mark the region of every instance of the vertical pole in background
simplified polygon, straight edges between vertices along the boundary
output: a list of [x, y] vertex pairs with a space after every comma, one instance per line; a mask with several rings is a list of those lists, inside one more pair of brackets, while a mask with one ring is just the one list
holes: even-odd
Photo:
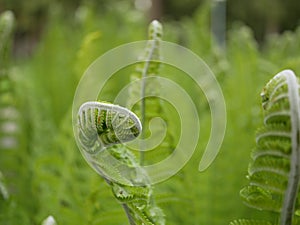
[[152, 7], [151, 7], [149, 15], [150, 19], [150, 21], [156, 20], [160, 20], [162, 16], [162, 8], [163, 4], [162, 0], [152, 0], [151, 3], [152, 3]]
[[220, 47], [225, 50], [226, 50], [226, 0], [214, 0], [212, 1], [211, 12], [211, 28], [212, 36], [214, 40], [218, 45]]
[[136, 9], [142, 11], [147, 15], [150, 22], [154, 20], [160, 20], [162, 16], [163, 10], [163, 4], [162, 0], [136, 0], [134, 1], [135, 7]]

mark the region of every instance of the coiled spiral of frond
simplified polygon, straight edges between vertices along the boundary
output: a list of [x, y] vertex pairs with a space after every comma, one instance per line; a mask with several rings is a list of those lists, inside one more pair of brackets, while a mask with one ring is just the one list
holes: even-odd
[[[111, 186], [113, 194], [123, 207], [128, 218], [130, 224], [157, 225], [165, 225], [164, 215], [159, 207], [157, 207], [153, 199], [149, 176], [142, 166], [142, 159], [139, 164], [135, 156], [127, 146], [121, 144], [130, 141], [136, 138], [141, 134], [142, 140], [145, 136], [142, 127], [148, 121], [145, 112], [146, 108], [145, 99], [146, 94], [150, 94], [155, 97], [159, 86], [157, 81], [154, 85], [146, 84], [145, 79], [141, 84], [132, 86], [129, 91], [129, 95], [127, 104], [127, 108], [131, 109], [135, 106], [137, 106], [136, 114], [127, 109], [117, 105], [101, 102], [85, 102], [79, 109], [77, 116], [76, 139], [79, 147], [85, 158], [92, 168]], [[149, 31], [149, 40], [143, 53], [139, 59], [131, 79], [133, 81], [157, 75], [160, 63], [160, 44], [162, 33], [162, 26], [158, 21], [154, 21], [150, 24]], [[149, 106], [152, 111], [156, 109], [147, 101], [147, 114]], [[136, 104], [136, 97], [143, 99]], [[141, 118], [141, 122], [137, 115]]]
[[80, 108], [78, 114], [79, 141], [82, 149], [89, 153], [96, 153], [110, 146], [130, 141], [136, 138], [140, 133], [142, 129], [141, 124], [137, 116], [133, 113], [127, 109], [120, 106], [115, 105], [107, 103], [99, 102], [85, 102]]

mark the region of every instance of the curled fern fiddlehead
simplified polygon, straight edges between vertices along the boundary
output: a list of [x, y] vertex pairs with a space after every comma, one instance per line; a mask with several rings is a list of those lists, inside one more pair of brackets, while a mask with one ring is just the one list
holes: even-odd
[[139, 120], [136, 115], [127, 109], [120, 106], [102, 102], [85, 102], [80, 108], [78, 114], [78, 136], [79, 146], [83, 153], [87, 158], [92, 167], [103, 177], [110, 183], [116, 183], [130, 186], [145, 182], [147, 182], [138, 180], [144, 175], [137, 175], [142, 172], [135, 160], [135, 156], [122, 145], [121, 144], [134, 139], [140, 134], [142, 128]]
[[79, 130], [79, 140], [84, 150], [90, 153], [96, 153], [110, 146], [130, 141], [136, 138], [140, 134], [142, 129], [141, 124], [139, 120], [136, 115], [127, 109], [116, 105], [106, 103], [94, 102], [87, 102], [82, 105], [79, 110], [79, 115], [78, 120], [80, 129]]
[[281, 72], [268, 82], [262, 92], [262, 104], [264, 111], [264, 125], [258, 132], [256, 138], [257, 147], [252, 154], [252, 161], [249, 167], [249, 177], [250, 184], [241, 191], [241, 195], [244, 199], [246, 204], [253, 207], [264, 210], [268, 210], [280, 213], [280, 224], [291, 225], [294, 217], [298, 217], [294, 214], [300, 207], [297, 201], [300, 175], [300, 135], [300, 112], [299, 81], [291, 70], [286, 70]]
[[107, 182], [112, 188], [113, 193], [116, 198], [123, 206], [131, 224], [143, 224], [147, 225], [164, 224], [163, 216], [160, 209], [153, 203], [151, 186], [147, 182], [147, 176], [139, 166], [134, 155], [130, 153], [122, 143], [132, 140], [140, 134], [142, 128], [139, 120], [136, 115], [127, 109], [120, 106], [107, 103], [97, 102], [86, 102], [80, 108], [78, 114], [78, 132], [80, 148], [88, 154], [92, 165], [97, 171]]
[[[90, 164], [106, 181], [111, 187], [115, 198], [122, 204], [131, 225], [165, 225], [164, 215], [161, 210], [155, 204], [152, 193], [152, 188], [146, 173], [140, 165], [134, 155], [122, 144], [137, 138], [142, 132], [142, 126], [146, 119], [145, 112], [145, 101], [142, 97], [138, 114], [141, 117], [142, 123], [134, 113], [127, 109], [117, 105], [103, 102], [87, 102], [82, 105], [78, 111], [77, 128], [78, 141], [80, 149]], [[151, 61], [159, 58], [158, 45], [161, 34], [161, 25], [155, 20], [150, 26], [149, 30], [151, 39], [145, 51], [145, 57], [141, 58], [145, 60], [137, 66], [138, 78], [143, 78], [147, 75], [156, 73], [158, 68], [159, 63]], [[144, 96], [146, 91], [151, 89], [150, 85], [143, 83], [140, 87], [135, 87], [131, 90], [134, 95], [136, 90], [139, 96]], [[129, 99], [129, 105], [131, 104]]]

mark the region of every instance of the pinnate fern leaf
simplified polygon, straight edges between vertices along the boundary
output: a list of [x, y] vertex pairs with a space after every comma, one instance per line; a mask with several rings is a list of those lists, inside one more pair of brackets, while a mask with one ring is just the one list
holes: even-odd
[[[291, 70], [286, 70], [281, 72], [269, 81], [261, 93], [264, 116], [264, 126], [258, 130], [256, 137], [256, 147], [252, 153], [252, 160], [249, 166], [248, 173], [249, 185], [242, 189], [240, 193], [245, 203], [249, 206], [262, 210], [268, 210], [274, 212], [280, 213], [280, 224], [295, 224], [298, 219], [295, 212], [299, 211], [300, 207], [298, 195], [300, 172], [300, 115], [299, 80]], [[269, 224], [267, 223], [242, 220], [231, 224]]]
[[[143, 129], [141, 135], [141, 139], [145, 139], [152, 135], [149, 129], [148, 129], [151, 119], [158, 117], [162, 119], [169, 128], [171, 123], [170, 118], [170, 107], [158, 96], [161, 96], [161, 83], [158, 76], [161, 70], [162, 64], [160, 61], [162, 57], [161, 50], [163, 31], [162, 25], [154, 19], [149, 26], [148, 33], [148, 41], [144, 51], [139, 58], [140, 61], [137, 63], [135, 69], [130, 77], [132, 82], [129, 89], [129, 95], [126, 106], [139, 116]], [[167, 129], [165, 136], [159, 145], [150, 151], [141, 151], [140, 154], [140, 164], [143, 165], [151, 164], [158, 161], [167, 156], [175, 149], [175, 140], [174, 136], [176, 136], [171, 129]], [[142, 141], [139, 148], [145, 150], [146, 146], [144, 146]], [[157, 150], [161, 153], [156, 155]], [[137, 98], [141, 101], [136, 102]], [[134, 82], [139, 80], [142, 82]], [[144, 79], [151, 77], [151, 79]], [[161, 130], [161, 127], [157, 128]]]
[[[127, 105], [130, 109], [134, 105], [136, 105], [135, 112], [141, 119], [142, 126], [144, 127], [145, 123], [149, 121], [149, 118], [153, 117], [153, 114], [159, 113], [161, 109], [160, 104], [157, 99], [152, 97], [145, 99], [145, 95], [155, 96], [159, 96], [159, 91], [160, 87], [159, 83], [156, 79], [152, 79], [151, 82], [147, 82], [144, 80], [140, 83], [132, 84], [129, 91], [129, 97], [127, 101]], [[162, 26], [159, 22], [155, 20], [149, 26], [148, 34], [149, 40], [142, 55], [139, 58], [140, 62], [136, 66], [135, 70], [131, 75], [131, 81], [135, 81], [139, 79], [143, 79], [147, 77], [151, 76], [155, 76], [159, 74], [160, 66], [161, 66], [160, 59], [160, 47], [162, 35]], [[134, 100], [138, 98], [136, 97], [141, 97], [141, 101], [139, 103], [135, 104]], [[142, 136], [145, 135], [143, 130]], [[147, 115], [145, 111], [147, 107]]]

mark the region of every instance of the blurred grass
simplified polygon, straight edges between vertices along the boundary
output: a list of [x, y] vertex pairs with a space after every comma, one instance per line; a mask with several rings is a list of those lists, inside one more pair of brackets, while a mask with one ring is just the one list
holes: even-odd
[[[0, 171], [18, 168], [19, 172], [13, 175], [18, 182], [13, 183], [13, 187], [9, 189], [11, 197], [8, 201], [0, 198], [0, 220], [2, 224], [38, 224], [49, 215], [53, 215], [59, 224], [91, 224], [106, 225], [127, 224], [125, 216], [121, 208], [102, 179], [90, 169], [78, 150], [73, 137], [71, 119], [71, 109], [74, 92], [77, 84], [84, 71], [91, 62], [106, 51], [121, 44], [146, 39], [147, 24], [142, 15], [131, 9], [122, 1], [110, 10], [100, 15], [95, 13], [88, 5], [80, 7], [73, 18], [64, 19], [63, 11], [55, 10], [40, 43], [32, 57], [15, 62], [10, 71], [10, 79], [14, 86], [19, 111], [22, 118], [20, 125], [22, 129], [21, 145], [16, 158], [10, 158], [8, 163], [0, 165]], [[271, 216], [266, 213], [259, 213], [243, 205], [238, 192], [246, 183], [247, 169], [251, 150], [254, 146], [254, 135], [256, 127], [261, 123], [259, 93], [265, 82], [273, 75], [282, 69], [290, 68], [300, 72], [299, 41], [300, 30], [280, 36], [270, 38], [263, 49], [259, 49], [250, 29], [238, 24], [229, 31], [226, 53], [216, 47], [211, 40], [209, 22], [209, 6], [201, 8], [193, 17], [176, 22], [163, 23], [166, 35], [163, 40], [176, 42], [189, 48], [203, 58], [216, 75], [223, 90], [227, 105], [228, 123], [225, 139], [218, 157], [207, 171], [199, 174], [197, 167], [210, 133], [210, 116], [209, 109], [201, 90], [195, 89], [191, 79], [181, 80], [175, 70], [165, 68], [164, 72], [172, 72], [173, 79], [183, 85], [196, 101], [201, 121], [201, 137], [196, 153], [184, 168], [176, 175], [167, 181], [156, 186], [154, 191], [158, 203], [166, 214], [167, 224], [182, 224], [186, 225], [205, 224], [215, 225], [226, 224], [237, 218], [261, 218]], [[104, 94], [108, 98], [114, 95], [113, 89], [118, 89], [122, 83], [113, 82]], [[0, 149], [1, 159], [6, 157], [5, 152]]]

